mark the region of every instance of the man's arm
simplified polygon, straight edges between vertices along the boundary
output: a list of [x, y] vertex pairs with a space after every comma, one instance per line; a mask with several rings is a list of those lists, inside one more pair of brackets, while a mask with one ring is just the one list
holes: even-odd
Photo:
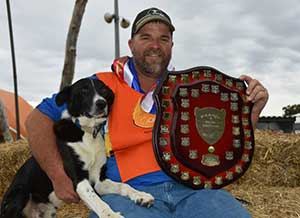
[[243, 75], [239, 77], [241, 80], [246, 81], [246, 82], [248, 85], [246, 92], [248, 96], [248, 100], [252, 102], [254, 104], [252, 110], [251, 119], [253, 127], [255, 130], [259, 117], [259, 116], [266, 104], [268, 100], [269, 96], [267, 89], [257, 80], [252, 78], [251, 77], [246, 75]]
[[63, 163], [59, 152], [57, 148], [55, 135], [53, 129], [53, 121], [47, 116], [42, 113], [37, 109], [34, 109], [29, 115], [26, 120], [25, 124], [28, 135], [29, 146], [30, 146], [33, 155], [42, 168], [46, 173], [52, 182], [56, 196], [60, 199], [66, 202], [78, 202], [79, 200], [77, 195], [73, 188], [72, 182], [65, 172], [63, 167]]

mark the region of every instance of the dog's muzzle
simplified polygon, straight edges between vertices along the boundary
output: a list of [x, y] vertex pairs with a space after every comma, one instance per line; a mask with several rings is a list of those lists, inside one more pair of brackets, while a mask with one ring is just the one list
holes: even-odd
[[101, 99], [98, 99], [95, 103], [96, 107], [96, 111], [100, 110], [104, 110], [107, 105], [106, 101]]

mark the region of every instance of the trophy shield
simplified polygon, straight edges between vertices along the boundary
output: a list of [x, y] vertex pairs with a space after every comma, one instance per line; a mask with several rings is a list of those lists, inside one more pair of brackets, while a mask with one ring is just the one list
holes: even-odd
[[220, 188], [231, 183], [242, 176], [248, 168], [252, 160], [254, 149], [254, 135], [251, 120], [252, 103], [247, 100], [246, 89], [246, 84], [242, 81], [236, 78], [231, 77], [211, 67], [202, 66], [182, 71], [170, 71], [165, 74], [155, 90], [153, 95], [157, 110], [157, 114], [153, 131], [153, 144], [156, 158], [160, 166], [166, 173], [177, 181], [194, 189], [215, 189]]

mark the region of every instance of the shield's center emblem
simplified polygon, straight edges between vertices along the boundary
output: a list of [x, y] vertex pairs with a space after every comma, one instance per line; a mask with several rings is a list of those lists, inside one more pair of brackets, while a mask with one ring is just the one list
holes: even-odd
[[196, 121], [196, 126], [198, 133], [203, 140], [210, 145], [212, 145], [216, 143], [222, 136], [224, 132], [225, 124], [225, 119], [226, 113], [224, 109], [219, 109], [211, 107], [207, 107], [203, 108], [195, 107], [194, 112], [195, 117]]

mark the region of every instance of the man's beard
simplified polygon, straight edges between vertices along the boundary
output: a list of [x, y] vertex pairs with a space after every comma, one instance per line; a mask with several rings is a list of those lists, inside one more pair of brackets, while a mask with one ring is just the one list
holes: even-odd
[[[144, 52], [142, 56], [139, 55], [134, 52], [133, 53], [133, 58], [136, 66], [141, 72], [143, 74], [153, 78], [159, 78], [167, 69], [167, 67], [171, 58], [171, 56], [167, 56], [159, 49], [149, 49]], [[145, 60], [152, 55], [156, 55], [160, 57], [156, 59], [151, 61], [152, 62]]]

